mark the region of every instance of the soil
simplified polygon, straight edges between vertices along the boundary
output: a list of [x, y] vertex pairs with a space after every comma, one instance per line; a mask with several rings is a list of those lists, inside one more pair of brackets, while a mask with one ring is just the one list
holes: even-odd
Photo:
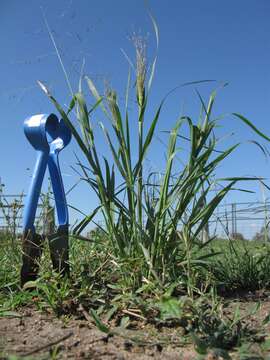
[[[0, 355], [0, 359], [6, 359], [8, 355], [15, 355], [19, 357], [28, 357], [32, 359], [105, 359], [111, 360], [140, 359], [144, 360], [151, 359], [166, 359], [170, 360], [189, 359], [197, 359], [198, 355], [195, 351], [192, 344], [187, 343], [183, 346], [178, 345], [180, 339], [185, 337], [181, 333], [181, 328], [167, 329], [159, 329], [160, 333], [164, 331], [164, 336], [169, 336], [170, 341], [165, 345], [161, 345], [152, 341], [147, 344], [137, 343], [128, 339], [131, 333], [127, 333], [127, 337], [117, 336], [108, 337], [105, 333], [99, 331], [96, 326], [87, 319], [81, 319], [73, 317], [67, 317], [57, 318], [52, 313], [39, 311], [32, 307], [28, 307], [23, 309], [13, 316], [0, 318]], [[266, 299], [261, 302], [261, 306], [257, 313], [250, 320], [254, 326], [261, 324], [263, 319], [270, 313], [270, 299]], [[144, 340], [153, 339], [154, 329], [149, 325], [144, 326], [140, 324], [140, 328], [133, 330], [133, 334], [140, 335]], [[241, 312], [245, 313], [249, 309], [256, 304], [256, 301], [250, 301], [239, 302], [239, 299], [231, 302], [232, 309], [239, 303]], [[206, 359], [218, 359], [218, 357], [208, 353]], [[238, 358], [236, 354], [232, 354], [234, 358]], [[270, 327], [266, 331], [270, 334]], [[53, 355], [58, 353], [57, 357]]]
[[89, 324], [89, 321], [72, 319], [58, 319], [52, 314], [40, 312], [32, 308], [27, 308], [20, 312], [21, 317], [0, 318], [0, 351], [3, 355], [2, 359], [11, 354], [24, 357], [31, 356], [35, 359], [40, 359], [45, 355], [49, 355], [55, 348], [59, 354], [58, 359], [109, 359], [114, 360], [135, 359], [141, 359], [145, 360], [150, 359], [191, 359], [195, 357], [196, 353], [191, 348], [180, 349], [169, 346], [165, 349], [158, 346], [142, 346], [118, 336], [109, 337], [102, 332], [100, 332], [94, 324]]

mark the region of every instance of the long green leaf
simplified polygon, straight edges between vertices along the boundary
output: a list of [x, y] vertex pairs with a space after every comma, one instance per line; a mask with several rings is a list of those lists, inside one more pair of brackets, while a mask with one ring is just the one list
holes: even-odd
[[231, 114], [233, 115], [242, 121], [247, 125], [253, 130], [254, 130], [256, 134], [257, 134], [263, 138], [268, 141], [270, 141], [270, 138], [262, 132], [249, 120], [240, 114], [236, 113]]

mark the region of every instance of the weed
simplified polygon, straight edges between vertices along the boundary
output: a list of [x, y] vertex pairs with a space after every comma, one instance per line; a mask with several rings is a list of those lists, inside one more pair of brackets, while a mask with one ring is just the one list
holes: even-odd
[[254, 248], [255, 243], [252, 247], [247, 247], [246, 242], [240, 243], [235, 244], [230, 243], [222, 254], [222, 257], [216, 259], [213, 263], [212, 272], [219, 288], [224, 290], [222, 291], [228, 294], [241, 291], [252, 291], [270, 287], [269, 286], [270, 266], [269, 249], [263, 245], [258, 249]]
[[[83, 92], [76, 92], [66, 113], [44, 84], [38, 82], [51, 100], [72, 132], [87, 162], [86, 166], [78, 159], [83, 179], [89, 184], [99, 198], [100, 205], [95, 209], [77, 225], [74, 232], [78, 237], [99, 211], [102, 215], [105, 225], [102, 229], [107, 248], [112, 257], [113, 262], [127, 287], [131, 286], [135, 290], [141, 287], [144, 279], [148, 281], [154, 280], [157, 286], [162, 289], [168, 283], [177, 281], [184, 282], [190, 296], [192, 296], [201, 272], [208, 267], [210, 258], [216, 254], [202, 252], [212, 239], [203, 244], [200, 240], [201, 234], [206, 228], [208, 221], [218, 205], [239, 180], [251, 180], [246, 178], [229, 178], [214, 180], [215, 169], [237, 148], [237, 144], [216, 155], [215, 149], [218, 142], [215, 136], [215, 129], [219, 121], [212, 118], [212, 112], [217, 92], [212, 92], [207, 105], [198, 93], [201, 109], [199, 120], [195, 122], [188, 116], [181, 116], [169, 134], [165, 166], [160, 180], [154, 187], [148, 184], [151, 175], [145, 180], [145, 161], [152, 144], [165, 99], [164, 98], [153, 116], [153, 120], [147, 125], [145, 119], [149, 98], [149, 89], [146, 85], [145, 46], [139, 39], [135, 42], [136, 58], [136, 89], [138, 112], [137, 125], [137, 139], [131, 132], [134, 126], [131, 122], [127, 107], [122, 112], [117, 99], [117, 93], [109, 87], [104, 97], [100, 96], [92, 80], [86, 77], [86, 82], [92, 94], [96, 99], [96, 103], [92, 108], [88, 109]], [[109, 158], [100, 157], [91, 118], [99, 106], [110, 120], [110, 129], [100, 123], [113, 160], [112, 166]], [[184, 164], [177, 160], [181, 153], [178, 143], [182, 129], [186, 124], [189, 130], [190, 147], [189, 155]], [[76, 107], [77, 119], [80, 125], [80, 135], [70, 118], [71, 110]], [[223, 183], [222, 188], [216, 193], [212, 192], [218, 182]], [[148, 80], [151, 84], [153, 72]], [[134, 159], [134, 153], [139, 154]]]

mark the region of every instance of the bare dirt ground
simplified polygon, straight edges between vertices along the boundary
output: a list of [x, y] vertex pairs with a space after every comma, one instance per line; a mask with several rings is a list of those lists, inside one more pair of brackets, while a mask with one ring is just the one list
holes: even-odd
[[[0, 359], [6, 359], [10, 355], [16, 355], [19, 357], [28, 357], [32, 359], [107, 359], [114, 360], [135, 359], [166, 359], [170, 360], [177, 359], [197, 359], [198, 355], [195, 351], [192, 344], [188, 343], [182, 347], [176, 344], [184, 338], [179, 328], [171, 329], [165, 335], [170, 337], [171, 342], [177, 345], [158, 345], [153, 342], [145, 345], [131, 341], [127, 337], [115, 336], [109, 337], [97, 329], [95, 325], [87, 320], [66, 317], [59, 319], [52, 314], [38, 311], [33, 307], [23, 308], [17, 315], [9, 317], [0, 318], [0, 355]], [[269, 314], [270, 308], [270, 299], [262, 302], [259, 310], [250, 320], [252, 324], [256, 326]], [[143, 339], [153, 339], [153, 330], [150, 326], [142, 327], [132, 333], [141, 334]], [[232, 301], [232, 307], [240, 303], [240, 308], [243, 313], [256, 304], [254, 301], [242, 302]], [[218, 359], [218, 357], [208, 353], [206, 359]], [[240, 357], [235, 353], [231, 353], [232, 357], [237, 359]], [[160, 332], [169, 330], [160, 329]], [[260, 350], [255, 350], [258, 355]], [[270, 327], [266, 331], [270, 331]], [[270, 360], [270, 352], [268, 355]]]
[[[59, 353], [58, 359], [113, 359], [117, 360], [132, 359], [177, 359], [181, 358], [186, 359], [190, 359], [195, 358], [195, 352], [190, 348], [181, 349], [170, 346], [164, 349], [158, 346], [142, 346], [118, 336], [109, 337], [105, 334], [99, 331], [94, 324], [89, 324], [89, 321], [70, 319], [68, 320], [58, 319], [51, 314], [42, 313], [30, 308], [21, 312], [21, 318], [0, 318], [0, 354], [2, 351], [2, 359], [11, 354], [24, 357], [31, 356], [35, 359], [40, 359], [47, 356], [54, 351]], [[175, 335], [177, 337], [177, 329]]]

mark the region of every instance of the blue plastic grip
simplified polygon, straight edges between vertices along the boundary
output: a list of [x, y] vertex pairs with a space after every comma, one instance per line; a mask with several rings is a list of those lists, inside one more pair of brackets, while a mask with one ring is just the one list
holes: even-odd
[[51, 179], [53, 179], [52, 184], [55, 200], [57, 215], [58, 219], [59, 227], [65, 227], [69, 225], [68, 209], [67, 206], [64, 188], [61, 174], [60, 172], [59, 159], [58, 155], [59, 153], [58, 151], [56, 152], [50, 153], [48, 161], [48, 165]]
[[38, 151], [37, 156], [36, 162], [32, 177], [28, 194], [26, 200], [24, 212], [23, 223], [23, 231], [32, 230], [30, 231], [35, 232], [34, 221], [36, 213], [39, 198], [41, 190], [42, 184], [46, 169], [48, 160], [49, 153], [47, 152]]

